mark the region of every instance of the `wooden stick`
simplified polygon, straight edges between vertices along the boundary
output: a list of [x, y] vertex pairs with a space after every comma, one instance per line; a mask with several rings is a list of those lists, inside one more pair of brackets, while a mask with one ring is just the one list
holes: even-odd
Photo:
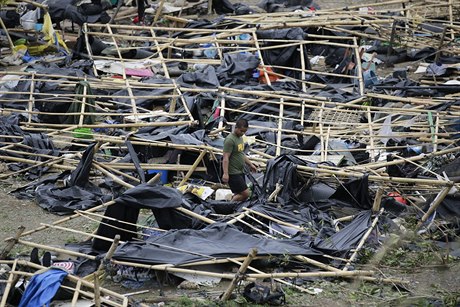
[[233, 291], [241, 280], [244, 278], [244, 275], [248, 267], [257, 253], [258, 252], [256, 248], [252, 248], [254, 249], [251, 249], [248, 255], [244, 261], [241, 265], [238, 271], [235, 276], [232, 280], [229, 286], [224, 293], [220, 300], [223, 302], [228, 300], [230, 297]]
[[98, 257], [82, 253], [72, 251], [61, 248], [49, 246], [44, 245], [19, 239], [18, 242], [21, 244], [28, 246], [35, 247], [41, 249], [52, 251], [60, 253], [67, 255], [81, 257], [86, 258], [92, 260], [96, 260], [97, 258]]
[[283, 186], [282, 184], [276, 183], [276, 187], [274, 191], [272, 192], [267, 200], [269, 202], [270, 202], [277, 197], [277, 196], [281, 190], [282, 190]]
[[[11, 239], [9, 241], [3, 250], [0, 255], [0, 260], [6, 259], [9, 253], [10, 253], [14, 246], [18, 241], [18, 240], [23, 232], [24, 232], [25, 228], [24, 226], [20, 226], [17, 231], [14, 237]], [[3, 305], [0, 304], [2, 307]]]
[[[406, 284], [410, 282], [401, 279], [389, 278], [380, 278], [368, 276], [356, 276], [352, 278], [355, 279], [380, 283], [381, 282], [393, 284]], [[301, 261], [318, 267], [329, 271], [330, 271], [338, 272], [342, 270], [336, 268], [320, 262], [304, 256], [298, 255], [294, 257]]]
[[78, 280], [76, 286], [74, 294], [72, 299], [71, 306], [72, 307], [76, 307], [79, 295], [79, 294], [81, 287], [81, 280]]

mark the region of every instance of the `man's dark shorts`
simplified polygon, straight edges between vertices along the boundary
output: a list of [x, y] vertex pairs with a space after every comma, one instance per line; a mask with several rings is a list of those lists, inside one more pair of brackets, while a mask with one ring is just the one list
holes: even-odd
[[246, 184], [245, 175], [243, 174], [237, 174], [233, 175], [229, 175], [229, 179], [228, 183], [232, 192], [235, 194], [239, 194], [244, 191], [248, 188]]

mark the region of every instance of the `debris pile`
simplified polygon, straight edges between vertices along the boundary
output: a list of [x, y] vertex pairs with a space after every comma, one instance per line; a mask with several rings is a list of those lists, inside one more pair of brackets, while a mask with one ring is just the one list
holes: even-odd
[[[80, 296], [111, 306], [127, 306], [134, 301], [98, 285], [104, 275], [134, 288], [150, 282], [155, 287], [187, 281], [201, 286], [231, 280], [229, 287], [215, 299], [228, 300], [237, 286], [246, 280], [245, 299], [258, 303], [284, 304], [283, 288], [268, 289], [258, 282], [264, 278], [309, 294], [316, 294], [308, 285], [313, 278], [342, 278], [403, 285], [407, 280], [385, 277], [374, 271], [359, 268], [362, 250], [380, 251], [391, 234], [404, 231], [400, 217], [415, 217], [418, 233], [451, 242], [459, 234], [460, 130], [459, 74], [460, 64], [460, 4], [453, 1], [394, 1], [336, 9], [321, 9], [317, 3], [265, 1], [259, 6], [268, 12], [258, 13], [248, 5], [217, 1], [184, 2], [180, 4], [161, 1], [148, 7], [140, 0], [136, 9], [119, 2], [79, 3], [60, 1], [12, 3], [0, 7], [2, 32], [0, 87], [0, 158], [11, 171], [0, 177], [20, 176], [30, 182], [12, 192], [16, 197], [35, 200], [41, 208], [66, 217], [36, 229], [20, 230], [1, 256], [5, 259], [15, 243], [61, 255], [51, 261], [2, 260], [0, 272], [6, 281], [0, 306], [20, 300], [33, 300], [32, 288], [43, 281], [58, 279], [44, 304], [53, 298], [60, 285], [74, 305]], [[242, 118], [250, 124], [243, 138], [245, 154], [256, 171], [244, 170], [250, 196], [246, 201], [231, 201], [232, 193], [223, 178], [224, 141]], [[90, 240], [58, 247], [38, 244], [24, 237], [49, 228], [76, 234]], [[182, 12], [199, 14], [203, 9], [223, 14], [213, 19], [187, 18]], [[81, 231], [65, 225], [76, 218], [83, 224], [96, 223], [96, 229]], [[51, 266], [47, 273], [30, 273]], [[69, 19], [75, 31], [69, 33]]]

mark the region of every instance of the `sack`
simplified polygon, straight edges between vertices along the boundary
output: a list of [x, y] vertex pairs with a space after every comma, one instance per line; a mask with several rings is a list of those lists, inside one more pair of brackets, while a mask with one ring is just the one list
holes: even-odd
[[244, 289], [243, 296], [248, 300], [257, 304], [281, 305], [285, 305], [285, 295], [283, 291], [277, 292], [271, 292], [270, 288], [265, 286], [255, 284], [253, 281], [252, 283], [248, 284]]

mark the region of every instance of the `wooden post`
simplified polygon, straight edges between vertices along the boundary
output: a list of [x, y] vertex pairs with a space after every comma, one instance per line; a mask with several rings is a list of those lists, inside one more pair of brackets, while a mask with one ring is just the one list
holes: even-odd
[[101, 300], [100, 287], [100, 283], [98, 274], [94, 274], [94, 302], [96, 307], [101, 307]]
[[439, 58], [442, 51], [442, 47], [443, 47], [446, 34], [447, 30], [447, 26], [448, 25], [444, 26], [440, 41], [438, 46], [438, 50], [436, 52], [435, 59], [435, 63], [439, 61]]
[[79, 292], [81, 288], [81, 280], [78, 280], [76, 286], [75, 290], [71, 303], [71, 307], [76, 307], [77, 301], [78, 301], [79, 293]]
[[5, 247], [0, 255], [0, 260], [6, 259], [6, 258], [10, 252], [13, 248], [16, 243], [18, 242], [19, 238], [23, 232], [24, 232], [25, 228], [24, 226], [20, 226], [17, 232], [13, 238], [9, 239], [9, 241], [6, 247]]
[[382, 187], [379, 187], [377, 191], [375, 197], [372, 209], [373, 212], [376, 213], [380, 211], [380, 207], [382, 198], [383, 192], [384, 191]]
[[[449, 17], [450, 25], [453, 26], [454, 19], [453, 16], [453, 0], [449, 0]], [[455, 38], [454, 32], [452, 28], [451, 29], [451, 39], [454, 40]]]
[[233, 279], [232, 280], [229, 286], [221, 298], [221, 302], [227, 301], [230, 297], [233, 291], [238, 284], [243, 278], [243, 276], [253, 259], [257, 254], [257, 248], [252, 248], [248, 255], [240, 267], [237, 273]]
[[388, 44], [387, 51], [385, 67], [391, 67], [392, 65], [389, 61], [389, 60], [392, 50], [396, 33], [396, 21], [397, 20], [393, 21], [392, 28], [389, 45]]

